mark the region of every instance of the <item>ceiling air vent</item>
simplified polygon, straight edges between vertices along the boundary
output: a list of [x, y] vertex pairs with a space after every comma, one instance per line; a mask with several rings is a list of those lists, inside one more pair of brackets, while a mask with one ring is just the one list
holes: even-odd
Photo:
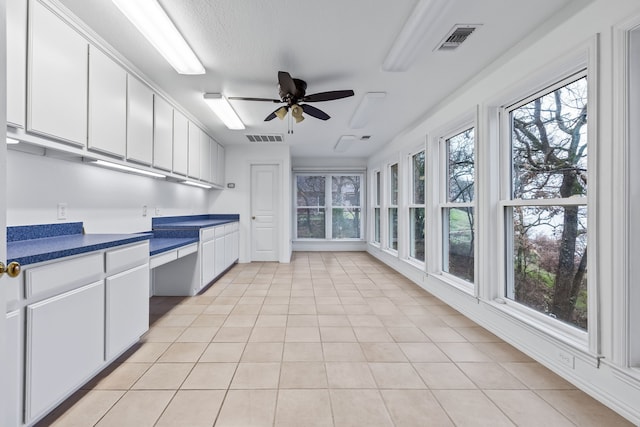
[[448, 33], [438, 47], [437, 50], [449, 51], [457, 48], [476, 30], [479, 25], [462, 25], [458, 24]]
[[284, 142], [283, 134], [245, 134], [248, 140], [253, 143], [279, 143]]

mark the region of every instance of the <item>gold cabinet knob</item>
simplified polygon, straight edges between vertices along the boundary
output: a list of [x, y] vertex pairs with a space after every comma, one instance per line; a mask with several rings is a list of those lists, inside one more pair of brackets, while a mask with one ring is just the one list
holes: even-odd
[[11, 277], [13, 278], [18, 277], [21, 271], [21, 265], [17, 262], [13, 261], [15, 262], [8, 263], [10, 264], [7, 267], [7, 274]]
[[12, 262], [7, 266], [6, 267], [4, 263], [0, 262], [0, 276], [6, 272], [9, 276], [13, 278], [17, 277], [20, 273], [21, 272], [21, 268], [20, 264], [16, 262]]

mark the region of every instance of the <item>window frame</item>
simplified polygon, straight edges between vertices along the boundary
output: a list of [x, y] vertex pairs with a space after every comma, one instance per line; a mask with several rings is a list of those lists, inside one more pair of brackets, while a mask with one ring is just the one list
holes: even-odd
[[[402, 169], [401, 169], [399, 160], [388, 163], [386, 169], [387, 173], [386, 200], [386, 234], [385, 250], [391, 253], [395, 256], [399, 255], [401, 241], [400, 236], [401, 225], [400, 216], [400, 199], [401, 185], [400, 187]], [[396, 248], [392, 248], [393, 239], [392, 232], [392, 221], [391, 210], [395, 208], [396, 226]], [[395, 189], [396, 197], [395, 204], [393, 203], [393, 196], [394, 190], [392, 169], [395, 165], [397, 169], [395, 183], [396, 188]]]
[[[423, 145], [410, 152], [407, 156], [407, 166], [408, 189], [406, 209], [407, 229], [407, 245], [406, 260], [424, 270], [426, 264], [427, 256], [427, 215], [426, 203], [427, 201], [427, 160], [427, 151], [425, 146]], [[411, 256], [411, 246], [413, 243], [412, 229], [413, 225], [411, 214], [412, 209], [422, 209], [424, 213], [424, 222], [423, 227], [424, 241], [423, 245], [424, 257], [424, 261]], [[414, 186], [415, 182], [413, 158], [421, 153], [424, 155], [424, 174], [422, 182], [424, 201], [421, 203], [415, 203], [415, 190]]]
[[[500, 287], [496, 291], [494, 301], [514, 317], [539, 329], [558, 337], [568, 344], [595, 354], [599, 354], [599, 338], [598, 303], [595, 297], [588, 298], [588, 332], [508, 298], [508, 283], [513, 280], [513, 273], [509, 259], [512, 255], [513, 227], [509, 227], [508, 209], [526, 206], [584, 206], [588, 209], [587, 222], [587, 230], [595, 230], [587, 234], [587, 247], [589, 247], [589, 256], [587, 260], [587, 295], [597, 295], [597, 279], [596, 262], [598, 249], [596, 239], [596, 206], [597, 189], [596, 185], [590, 186], [585, 197], [537, 199], [514, 199], [512, 192], [512, 156], [510, 111], [530, 102], [583, 77], [587, 77], [588, 104], [596, 106], [589, 111], [589, 118], [587, 122], [588, 152], [597, 153], [597, 76], [595, 62], [596, 43], [593, 42], [574, 57], [547, 71], [542, 78], [532, 79], [508, 101], [497, 107], [499, 135], [500, 169], [500, 188], [498, 204], [498, 241], [499, 253], [504, 255], [499, 257]], [[597, 182], [596, 155], [587, 156], [587, 167], [590, 182]]]
[[[451, 284], [468, 293], [474, 294], [478, 277], [478, 263], [477, 258], [479, 242], [478, 233], [477, 185], [478, 181], [477, 154], [478, 141], [477, 118], [459, 121], [457, 125], [451, 127], [438, 138], [439, 167], [438, 174], [438, 201], [437, 205], [438, 217], [438, 243], [439, 251], [437, 272]], [[472, 282], [444, 270], [444, 265], [448, 255], [448, 248], [444, 233], [449, 229], [444, 220], [445, 216], [444, 212], [453, 208], [472, 208], [474, 215], [474, 223], [473, 227], [474, 239], [474, 281]], [[474, 176], [474, 196], [472, 202], [450, 202], [448, 197], [449, 183], [449, 152], [447, 144], [450, 139], [471, 129], [474, 131], [473, 144]]]
[[[371, 184], [370, 188], [372, 189], [371, 196], [371, 212], [370, 216], [371, 220], [371, 235], [368, 242], [377, 247], [381, 247], [382, 243], [382, 199], [383, 193], [382, 187], [383, 181], [381, 169], [374, 169], [371, 174]], [[376, 226], [377, 224], [378, 239], [376, 242]], [[376, 208], [378, 212], [378, 216], [376, 218]]]
[[[307, 242], [362, 242], [366, 241], [365, 235], [366, 213], [365, 215], [366, 175], [363, 171], [345, 172], [301, 172], [294, 172], [293, 181], [294, 190], [293, 199], [293, 209], [294, 241]], [[361, 216], [359, 230], [360, 238], [333, 238], [333, 208], [344, 208], [344, 206], [333, 205], [332, 188], [333, 176], [358, 176], [360, 180], [360, 201], [359, 205], [351, 207], [360, 209]], [[324, 185], [324, 206], [299, 206], [297, 198], [298, 192], [297, 181], [299, 176], [313, 176], [324, 177], [325, 180]], [[323, 208], [325, 211], [324, 230], [325, 238], [298, 237], [298, 209], [311, 208], [317, 208]]]

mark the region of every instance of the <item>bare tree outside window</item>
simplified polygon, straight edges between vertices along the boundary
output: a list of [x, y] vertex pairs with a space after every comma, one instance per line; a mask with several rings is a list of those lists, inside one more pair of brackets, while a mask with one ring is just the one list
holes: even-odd
[[[508, 285], [508, 296], [518, 302], [582, 329], [587, 329], [587, 210], [586, 206], [587, 180], [587, 78], [583, 77], [511, 110], [512, 200], [519, 202], [506, 208], [511, 221], [511, 235], [513, 283]], [[547, 200], [545, 204], [535, 203], [540, 199]]]
[[296, 177], [297, 193], [297, 238], [325, 238], [325, 176], [311, 176], [299, 175]]
[[474, 282], [474, 271], [475, 261], [474, 249], [475, 243], [474, 220], [475, 156], [474, 128], [470, 128], [445, 140], [445, 149], [447, 161], [446, 175], [446, 202], [442, 205], [443, 225], [443, 270], [469, 282]]

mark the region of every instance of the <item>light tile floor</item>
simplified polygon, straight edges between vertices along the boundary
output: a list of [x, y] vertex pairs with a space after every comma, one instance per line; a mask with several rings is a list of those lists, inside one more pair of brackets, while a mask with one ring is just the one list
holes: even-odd
[[236, 265], [202, 295], [193, 297], [154, 297], [151, 301], [151, 328], [142, 341], [42, 421], [39, 425], [140, 427], [147, 426], [298, 426], [541, 426], [628, 426], [626, 420], [365, 253], [295, 253], [291, 264], [261, 263]]

